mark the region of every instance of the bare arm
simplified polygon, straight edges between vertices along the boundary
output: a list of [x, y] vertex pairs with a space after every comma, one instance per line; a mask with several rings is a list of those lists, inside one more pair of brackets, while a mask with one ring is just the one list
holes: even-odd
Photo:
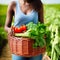
[[39, 13], [39, 21], [42, 23], [44, 23], [44, 16], [43, 5], [42, 6]]
[[12, 20], [14, 13], [14, 2], [12, 2], [8, 5], [7, 14], [5, 25], [5, 29], [8, 33], [8, 29], [9, 30], [11, 26]]

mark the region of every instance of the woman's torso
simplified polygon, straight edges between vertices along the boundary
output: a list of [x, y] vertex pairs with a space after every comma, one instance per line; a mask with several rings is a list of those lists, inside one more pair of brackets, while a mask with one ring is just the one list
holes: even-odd
[[19, 27], [24, 24], [26, 24], [30, 22], [32, 22], [37, 23], [38, 21], [38, 12], [37, 12], [33, 9], [34, 10], [30, 10], [32, 11], [27, 14], [24, 14], [21, 9], [19, 2], [20, 1], [16, 1], [16, 5], [14, 18], [14, 26]]

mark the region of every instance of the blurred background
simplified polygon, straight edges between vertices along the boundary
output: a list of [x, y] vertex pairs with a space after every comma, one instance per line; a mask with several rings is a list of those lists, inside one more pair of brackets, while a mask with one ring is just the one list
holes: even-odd
[[[51, 39], [48, 38], [47, 41], [48, 39], [47, 43], [47, 47], [45, 55], [46, 55], [50, 56], [48, 57], [51, 58], [51, 60], [55, 59], [53, 60], [60, 60], [60, 0], [42, 0], [42, 1], [44, 8], [44, 23], [47, 27], [47, 28], [51, 33]], [[8, 5], [12, 0], [0, 0], [0, 60], [11, 60], [11, 55], [9, 47], [7, 42], [8, 42], [7, 38], [7, 34], [4, 30], [4, 26], [6, 18], [7, 9]], [[56, 41], [57, 43], [55, 43]], [[58, 41], [59, 42], [57, 42], [57, 41]], [[57, 47], [54, 47], [55, 46]], [[53, 57], [54, 57], [55, 58], [53, 58]], [[47, 59], [46, 58], [46, 60], [47, 60]]]

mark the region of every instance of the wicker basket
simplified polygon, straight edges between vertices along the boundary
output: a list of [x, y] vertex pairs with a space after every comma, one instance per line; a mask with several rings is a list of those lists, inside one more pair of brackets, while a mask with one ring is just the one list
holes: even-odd
[[38, 48], [33, 48], [33, 46], [32, 46], [34, 42], [35, 41], [29, 38], [17, 37], [8, 35], [8, 40], [10, 49], [12, 54], [15, 54], [20, 56], [29, 57], [39, 55], [45, 52], [46, 48], [45, 45], [43, 48], [37, 47]]

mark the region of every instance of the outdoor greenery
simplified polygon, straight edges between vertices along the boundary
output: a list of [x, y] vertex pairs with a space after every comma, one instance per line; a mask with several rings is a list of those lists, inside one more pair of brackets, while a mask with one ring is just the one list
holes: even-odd
[[0, 56], [2, 52], [2, 48], [6, 45], [7, 41], [7, 36], [6, 38], [7, 34], [4, 29], [5, 19], [6, 21], [6, 16], [7, 6], [5, 5], [0, 5]]
[[6, 5], [0, 5], [0, 26], [4, 26], [5, 21], [6, 17], [7, 7]]
[[[3, 44], [3, 40], [4, 42], [6, 41], [7, 37], [6, 36], [6, 32], [5, 32], [3, 27], [0, 27], [0, 49]], [[5, 40], [5, 41], [4, 41], [4, 40]]]
[[51, 31], [51, 41], [49, 38], [48, 41], [49, 42], [51, 43], [47, 43], [47, 50], [46, 50], [49, 57], [50, 55], [51, 59], [52, 60], [60, 60], [60, 51], [59, 53], [60, 49], [60, 9], [59, 5], [60, 7], [59, 3], [58, 5], [46, 5], [44, 6], [45, 10], [45, 14], [44, 17], [45, 23], [47, 27], [47, 29]]

